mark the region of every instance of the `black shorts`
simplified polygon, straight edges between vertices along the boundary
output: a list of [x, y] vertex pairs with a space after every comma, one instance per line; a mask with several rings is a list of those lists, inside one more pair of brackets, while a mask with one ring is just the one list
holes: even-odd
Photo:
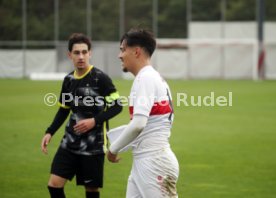
[[53, 174], [69, 180], [72, 180], [76, 174], [76, 181], [77, 185], [82, 185], [92, 187], [96, 187], [103, 188], [103, 180], [104, 162], [105, 154], [93, 155], [81, 155], [75, 154], [63, 148], [59, 148], [53, 160], [51, 168], [51, 174]]

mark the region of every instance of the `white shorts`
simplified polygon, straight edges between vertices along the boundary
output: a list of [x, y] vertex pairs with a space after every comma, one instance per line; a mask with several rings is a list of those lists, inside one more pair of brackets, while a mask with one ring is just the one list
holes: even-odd
[[179, 175], [179, 165], [177, 160], [174, 154], [170, 149], [166, 149], [157, 154], [152, 155], [147, 157], [135, 158], [133, 162], [131, 173], [128, 180], [127, 192], [126, 197], [129, 198], [178, 198], [176, 187], [177, 180]]

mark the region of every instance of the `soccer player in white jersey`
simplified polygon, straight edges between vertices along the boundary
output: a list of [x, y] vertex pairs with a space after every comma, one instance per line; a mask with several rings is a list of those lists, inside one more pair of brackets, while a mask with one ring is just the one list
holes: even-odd
[[131, 90], [129, 101], [130, 116], [131, 120], [120, 136], [111, 145], [107, 154], [108, 160], [115, 163], [119, 161], [118, 152], [127, 145], [131, 144], [133, 155], [133, 163], [131, 172], [128, 181], [126, 196], [128, 198], [145, 198], [178, 197], [176, 187], [177, 180], [179, 175], [179, 166], [176, 158], [170, 147], [169, 140], [171, 133], [171, 128], [173, 120], [173, 110], [171, 96], [169, 88], [165, 81], [155, 69], [151, 66], [151, 58], [156, 46], [156, 41], [151, 32], [141, 29], [132, 29], [121, 37], [119, 58], [122, 62], [123, 71], [132, 73], [135, 77]]

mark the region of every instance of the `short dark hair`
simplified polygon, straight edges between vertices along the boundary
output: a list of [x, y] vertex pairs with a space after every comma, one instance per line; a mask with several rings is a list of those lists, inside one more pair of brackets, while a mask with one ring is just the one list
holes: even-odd
[[126, 33], [122, 36], [120, 41], [121, 43], [125, 40], [127, 46], [133, 47], [134, 46], [138, 46], [143, 48], [148, 54], [151, 57], [156, 47], [156, 41], [154, 37], [153, 33], [147, 30], [138, 28], [132, 28]]
[[74, 44], [79, 43], [77, 44], [83, 43], [87, 44], [88, 48], [89, 51], [91, 48], [91, 40], [85, 35], [81, 33], [74, 33], [70, 35], [68, 45], [68, 49], [71, 53]]

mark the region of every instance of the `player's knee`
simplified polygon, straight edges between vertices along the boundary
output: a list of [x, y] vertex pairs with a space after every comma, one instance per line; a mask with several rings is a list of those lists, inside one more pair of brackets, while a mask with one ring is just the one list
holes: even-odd
[[48, 187], [57, 188], [62, 188], [64, 187], [59, 184], [54, 182], [48, 182]]
[[93, 187], [85, 186], [86, 193], [87, 192], [99, 192], [99, 188], [95, 187]]
[[99, 198], [100, 196], [99, 188], [95, 187], [93, 187], [85, 186], [86, 194], [86, 198]]
[[66, 182], [66, 179], [63, 178], [55, 175], [51, 175], [49, 180], [48, 182], [48, 186], [56, 188], [63, 188]]

